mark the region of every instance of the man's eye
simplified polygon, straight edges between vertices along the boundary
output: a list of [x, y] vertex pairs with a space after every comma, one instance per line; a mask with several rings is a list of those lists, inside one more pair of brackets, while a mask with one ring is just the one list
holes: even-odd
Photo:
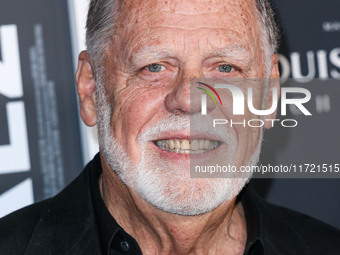
[[165, 70], [165, 67], [163, 65], [157, 64], [151, 64], [147, 66], [147, 69], [151, 72], [159, 72]]
[[216, 68], [217, 69], [221, 72], [229, 73], [230, 72], [233, 70], [233, 67], [229, 65], [221, 65]]

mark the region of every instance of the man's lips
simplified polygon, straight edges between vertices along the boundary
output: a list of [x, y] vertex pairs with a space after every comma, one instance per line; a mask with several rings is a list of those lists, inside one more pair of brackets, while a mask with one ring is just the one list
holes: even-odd
[[160, 149], [165, 152], [169, 155], [171, 154], [178, 155], [183, 154], [181, 155], [203, 154], [210, 151], [214, 150], [224, 143], [221, 138], [215, 135], [210, 132], [206, 132], [190, 130], [172, 130], [164, 132], [161, 132], [154, 137], [150, 142], [151, 142]]
[[206, 139], [192, 139], [194, 140], [184, 139], [174, 138], [172, 139], [162, 139], [153, 141], [155, 145], [164, 150], [176, 153], [185, 154], [202, 154], [209, 151], [216, 149], [220, 144], [220, 142], [218, 141]]

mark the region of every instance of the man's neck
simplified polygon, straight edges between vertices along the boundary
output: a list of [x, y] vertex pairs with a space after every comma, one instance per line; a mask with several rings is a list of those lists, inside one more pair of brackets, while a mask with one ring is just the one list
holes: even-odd
[[246, 225], [242, 205], [234, 199], [222, 204], [212, 211], [202, 215], [196, 216], [182, 216], [164, 212], [154, 207], [141, 198], [137, 193], [127, 187], [109, 167], [103, 159], [103, 172], [99, 180], [100, 191], [106, 206], [119, 225], [128, 233], [135, 238], [144, 254], [243, 254], [246, 242]]

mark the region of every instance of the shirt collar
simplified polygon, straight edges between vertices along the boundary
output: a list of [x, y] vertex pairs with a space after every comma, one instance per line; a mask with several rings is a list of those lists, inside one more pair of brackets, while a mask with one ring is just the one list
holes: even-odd
[[[135, 239], [133, 238], [122, 229], [108, 211], [101, 196], [98, 181], [102, 172], [102, 168], [99, 154], [97, 154], [93, 161], [92, 170], [90, 173], [91, 190], [93, 202], [96, 221], [97, 221], [101, 244], [103, 252], [108, 255], [115, 254], [141, 254], [140, 249]], [[247, 240], [244, 255], [264, 254], [264, 241], [263, 220], [260, 213], [257, 202], [258, 198], [256, 193], [251, 187], [247, 187], [239, 194], [238, 199], [242, 204], [245, 216], [247, 229]]]
[[256, 193], [251, 187], [247, 187], [239, 194], [238, 198], [241, 202], [244, 210], [245, 217], [247, 229], [247, 237], [246, 246], [244, 254], [246, 255], [265, 254], [264, 238], [263, 223], [263, 218], [259, 209], [257, 201], [258, 198]]
[[94, 208], [95, 216], [98, 227], [99, 237], [102, 249], [104, 255], [123, 254], [129, 254], [134, 255], [141, 254], [140, 248], [134, 238], [133, 238], [122, 229], [111, 215], [106, 207], [104, 202], [101, 196], [98, 182], [100, 176], [102, 172], [102, 168], [99, 154], [97, 154], [93, 161], [94, 162], [92, 171], [90, 173], [91, 190]]

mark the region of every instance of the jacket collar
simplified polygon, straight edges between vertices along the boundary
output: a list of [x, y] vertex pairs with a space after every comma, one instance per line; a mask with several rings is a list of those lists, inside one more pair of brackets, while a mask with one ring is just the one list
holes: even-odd
[[[300, 221], [304, 221], [306, 216], [299, 214], [288, 209], [273, 205], [266, 202], [250, 187], [247, 187], [242, 195], [242, 203], [245, 208], [245, 213], [248, 233], [250, 233], [249, 229], [254, 229], [256, 234], [252, 236], [253, 240], [248, 236], [247, 246], [245, 254], [259, 254], [252, 250], [261, 250], [260, 254], [268, 254], [272, 255], [277, 254], [315, 254], [315, 252], [307, 243], [303, 235], [301, 235], [301, 229], [297, 229], [296, 225], [300, 225]], [[248, 243], [249, 239], [253, 242]], [[249, 220], [250, 216], [253, 220]]]

